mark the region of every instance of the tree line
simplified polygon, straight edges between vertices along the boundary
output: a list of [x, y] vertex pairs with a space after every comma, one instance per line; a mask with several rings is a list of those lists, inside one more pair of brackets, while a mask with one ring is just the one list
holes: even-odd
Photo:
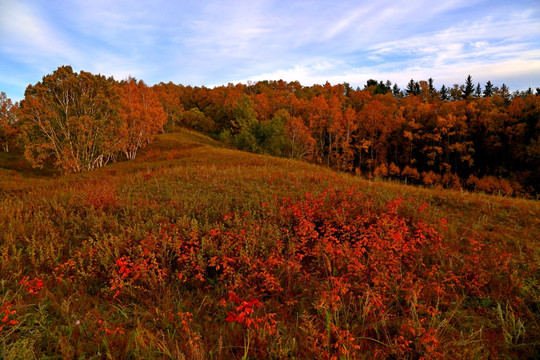
[[353, 89], [349, 84], [302, 86], [297, 82], [271, 81], [223, 86], [213, 88], [184, 86], [171, 83], [162, 83], [152, 87], [159, 97], [168, 116], [169, 126], [178, 125], [211, 134], [243, 150], [300, 159], [367, 176], [391, 177], [411, 183], [477, 190], [507, 194], [534, 194], [540, 191], [540, 88], [511, 93], [506, 85], [497, 88], [489, 80], [483, 88], [468, 76], [465, 83], [435, 90], [432, 79], [425, 81], [411, 80], [403, 91], [389, 81], [368, 80], [363, 89]]
[[499, 88], [489, 81], [483, 86], [473, 83], [471, 75], [467, 77], [465, 84], [435, 89], [433, 80], [410, 81], [404, 90], [388, 81], [369, 80], [363, 88], [354, 89], [348, 84], [302, 86], [299, 82], [270, 81], [222, 86], [211, 88], [162, 83], [149, 87], [132, 79], [121, 82], [84, 72], [77, 74], [65, 65], [36, 84], [27, 88], [24, 100], [16, 105], [3, 97], [0, 124], [0, 143], [7, 151], [16, 137], [26, 156], [35, 166], [53, 158], [56, 165], [65, 171], [72, 172], [93, 169], [121, 157], [130, 159], [160, 131], [171, 131], [178, 126], [190, 128], [208, 134], [242, 150], [304, 160], [363, 175], [395, 178], [411, 183], [478, 190], [508, 194], [538, 194], [540, 187], [540, 89], [511, 92], [504, 84]]

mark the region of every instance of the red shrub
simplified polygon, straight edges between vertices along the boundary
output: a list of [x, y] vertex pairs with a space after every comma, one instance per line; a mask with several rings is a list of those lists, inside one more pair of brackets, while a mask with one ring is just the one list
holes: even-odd
[[10, 303], [4, 302], [0, 307], [0, 335], [2, 330], [7, 329], [7, 328], [18, 324], [20, 322], [12, 318], [16, 314], [16, 310], [12, 309], [12, 304]]

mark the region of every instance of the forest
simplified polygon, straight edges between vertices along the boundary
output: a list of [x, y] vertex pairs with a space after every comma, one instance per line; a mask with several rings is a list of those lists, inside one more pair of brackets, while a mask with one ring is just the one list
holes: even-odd
[[149, 87], [142, 81], [131, 78], [121, 81], [85, 72], [75, 73], [70, 66], [62, 66], [35, 85], [29, 85], [20, 104], [14, 104], [3, 93], [0, 99], [0, 145], [4, 152], [18, 146], [34, 167], [49, 162], [65, 173], [91, 170], [117, 160], [135, 158], [138, 150], [151, 142], [155, 134], [181, 127], [199, 131], [241, 150], [303, 160], [367, 177], [391, 178], [411, 184], [473, 190], [506, 195], [536, 196], [540, 188], [540, 89], [511, 92], [504, 84], [499, 88], [489, 81], [484, 85], [474, 84], [469, 74], [464, 84], [434, 89], [433, 79], [417, 81], [411, 80], [403, 91], [389, 81], [368, 80], [363, 89], [354, 89], [348, 84], [302, 86], [299, 82], [270, 81], [222, 86], [211, 88], [162, 83]]

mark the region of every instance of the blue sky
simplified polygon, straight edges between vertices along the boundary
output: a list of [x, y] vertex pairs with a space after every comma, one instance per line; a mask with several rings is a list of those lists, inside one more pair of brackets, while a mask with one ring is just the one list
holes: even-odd
[[368, 79], [391, 80], [403, 88], [411, 78], [418, 80], [434, 77], [436, 86], [462, 84], [468, 74], [483, 85], [488, 80], [499, 86], [505, 83], [513, 90], [540, 87], [540, 2], [533, 0], [500, 1], [496, 0], [449, 0], [440, 2], [431, 0], [283, 1], [258, 0], [206, 1], [73, 0], [61, 1], [0, 0], [0, 89], [15, 101], [21, 99], [28, 84], [34, 84], [61, 65], [71, 65], [77, 71], [82, 70], [114, 76], [118, 81], [131, 75], [150, 84], [170, 81], [186, 85], [209, 86], [259, 80], [298, 80], [304, 85], [348, 82], [352, 85], [362, 87]]

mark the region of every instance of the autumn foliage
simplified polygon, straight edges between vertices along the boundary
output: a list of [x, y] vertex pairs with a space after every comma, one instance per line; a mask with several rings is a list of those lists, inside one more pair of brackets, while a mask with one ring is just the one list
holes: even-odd
[[129, 80], [121, 84], [119, 93], [120, 97], [120, 116], [123, 121], [123, 126], [121, 136], [122, 142], [120, 146], [127, 159], [134, 159], [139, 149], [149, 144], [157, 133], [162, 131], [166, 121], [166, 114], [156, 94], [141, 81], [137, 82], [134, 78]]
[[[451, 188], [462, 187], [509, 195], [538, 193], [539, 172], [534, 170], [540, 166], [538, 154], [540, 107], [539, 95], [528, 92], [516, 92], [512, 97], [505, 87], [492, 89], [485, 95], [465, 95], [464, 90], [455, 84], [450, 97], [436, 91], [428, 82], [422, 81], [409, 92], [389, 92], [390, 87], [372, 81], [363, 89], [353, 89], [347, 84], [302, 87], [298, 82], [265, 81], [247, 85], [228, 85], [211, 89], [170, 84], [160, 84], [153, 87], [160, 95], [164, 105], [172, 106], [168, 98], [175, 97], [179, 100], [172, 115], [168, 119], [178, 125], [212, 134], [242, 150], [301, 159], [370, 177], [377, 176], [404, 180], [410, 183]], [[491, 178], [508, 185], [485, 186], [473, 180], [468, 181], [471, 176], [491, 182]], [[200, 119], [213, 119], [212, 127], [192, 120], [192, 113], [197, 113]]]
[[500, 89], [487, 82], [485, 92], [469, 92], [471, 77], [467, 77], [467, 86], [442, 87], [439, 93], [433, 86], [433, 80], [409, 83], [403, 92], [395, 85], [369, 80], [364, 88], [352, 89], [349, 84], [301, 86], [298, 82], [270, 81], [205, 88], [163, 83], [149, 87], [143, 82], [131, 78], [118, 82], [114, 79], [81, 71], [77, 73], [69, 66], [63, 66], [37, 84], [28, 86], [23, 102], [14, 105], [4, 95], [1, 100], [0, 143], [6, 152], [19, 142], [33, 167], [52, 163], [66, 173], [90, 170], [121, 159], [133, 160], [141, 148], [148, 145], [157, 133], [183, 127], [203, 132], [241, 150], [304, 160], [370, 178], [375, 177], [390, 178], [414, 184], [457, 189], [462, 188], [506, 195], [533, 196], [538, 193], [540, 157], [540, 97], [531, 91], [510, 93], [504, 84]]
[[17, 104], [13, 104], [9, 98], [7, 98], [5, 93], [1, 91], [0, 96], [0, 149], [3, 151], [8, 152], [10, 148], [14, 145], [18, 130], [16, 127], [16, 117], [15, 112], [17, 108]]
[[26, 158], [35, 166], [40, 166], [49, 161], [65, 172], [78, 172], [98, 168], [118, 158], [119, 154], [124, 154], [127, 159], [134, 159], [139, 149], [151, 142], [155, 134], [162, 130], [166, 120], [166, 115], [156, 95], [142, 82], [136, 82], [133, 78], [119, 84], [111, 78], [82, 71], [78, 73], [74, 72], [70, 66], [62, 66], [35, 85], [28, 86], [19, 110], [21, 136]]
[[20, 117], [21, 137], [24, 144], [26, 158], [35, 166], [41, 166], [47, 160], [52, 160], [56, 166], [66, 172], [78, 172], [100, 167], [110, 161], [117, 151], [122, 125], [117, 115], [115, 101], [114, 82], [102, 76], [97, 76], [83, 71], [79, 74], [72, 71], [71, 67], [66, 66], [58, 69], [51, 75], [45, 76], [42, 81], [26, 89], [25, 98], [21, 103]]

